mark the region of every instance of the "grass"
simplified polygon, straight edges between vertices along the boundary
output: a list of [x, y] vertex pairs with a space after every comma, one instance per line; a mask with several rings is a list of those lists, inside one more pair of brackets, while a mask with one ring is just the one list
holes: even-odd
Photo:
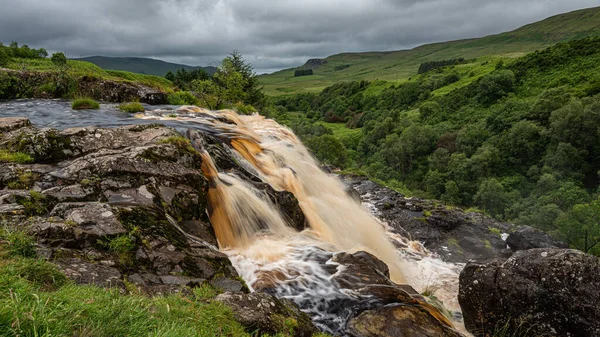
[[119, 106], [120, 110], [125, 112], [132, 113], [144, 112], [145, 110], [141, 103], [137, 102], [133, 102], [129, 103], [124, 103]]
[[[600, 35], [600, 8], [592, 8], [559, 15], [520, 28], [510, 32], [479, 38], [428, 44], [409, 50], [382, 52], [344, 53], [326, 57], [327, 64], [313, 70], [315, 75], [310, 76], [294, 77], [295, 68], [282, 70], [271, 74], [261, 75], [259, 78], [267, 94], [273, 96], [312, 92], [319, 92], [324, 88], [340, 81], [361, 80], [377, 81], [382, 80], [393, 84], [402, 83], [417, 75], [418, 66], [423, 62], [463, 57], [469, 59], [494, 56], [496, 58], [513, 59], [525, 53], [545, 48], [556, 43], [591, 36]], [[462, 66], [456, 68], [465, 70], [469, 67]], [[466, 83], [458, 83], [462, 86]], [[347, 67], [338, 71], [342, 67]]]
[[99, 109], [100, 107], [99, 103], [94, 100], [95, 99], [87, 98], [76, 98], [72, 103], [72, 109], [74, 110], [95, 109]]
[[12, 163], [23, 164], [32, 163], [34, 160], [31, 156], [25, 153], [17, 152], [12, 152], [4, 149], [0, 149], [0, 163]]
[[[0, 336], [39, 336], [52, 337], [89, 336], [100, 337], [123, 336], [140, 337], [144, 336], [163, 337], [193, 336], [200, 337], [210, 336], [247, 337], [255, 336], [235, 320], [231, 311], [227, 306], [214, 300], [219, 291], [206, 284], [193, 289], [190, 293], [150, 297], [140, 295], [135, 292], [124, 294], [118, 289], [104, 289], [93, 286], [76, 285], [65, 277], [53, 264], [35, 257], [34, 240], [22, 232], [16, 232], [3, 228], [0, 232]], [[290, 336], [287, 331], [276, 335], [282, 337]], [[325, 337], [324, 333], [315, 336]]]
[[[174, 86], [170, 81], [163, 77], [158, 76], [133, 73], [125, 71], [104, 70], [90, 62], [71, 60], [67, 60], [66, 74], [78, 77], [83, 76], [93, 77], [120, 82], [134, 82], [138, 83], [167, 92], [172, 90]], [[14, 58], [6, 67], [10, 69], [30, 71], [51, 72], [63, 71], [63, 69], [52, 63], [50, 59], [28, 59]]]

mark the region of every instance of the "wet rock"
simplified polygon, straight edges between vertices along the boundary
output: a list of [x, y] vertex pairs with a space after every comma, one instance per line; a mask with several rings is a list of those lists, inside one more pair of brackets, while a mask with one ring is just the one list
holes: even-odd
[[546, 233], [542, 231], [529, 226], [520, 226], [515, 231], [510, 233], [506, 241], [507, 245], [514, 251], [524, 250], [536, 248], [568, 248], [568, 244], [555, 239]]
[[509, 333], [517, 335], [527, 332], [533, 336], [574, 336], [591, 337], [600, 335], [600, 259], [575, 250], [561, 249], [533, 249], [517, 252], [507, 260], [498, 260], [487, 262], [472, 262], [466, 266], [460, 276], [460, 284], [459, 301], [463, 312], [466, 328], [477, 336], [484, 336], [491, 333], [498, 327], [509, 326]]
[[342, 270], [334, 275], [334, 279], [339, 283], [342, 288], [351, 289], [358, 289], [366, 285], [382, 284], [387, 285], [395, 285], [389, 278], [390, 277], [389, 270], [386, 264], [371, 254], [361, 251], [353, 254], [343, 253], [336, 254], [332, 259], [333, 262], [338, 263], [344, 266]]
[[224, 292], [232, 292], [230, 293], [239, 292], [248, 292], [247, 287], [244, 282], [239, 280], [223, 277], [218, 277], [210, 282], [213, 287]]
[[460, 337], [461, 335], [450, 328], [441, 324], [432, 316], [424, 310], [414, 306], [397, 306], [399, 305], [382, 308], [377, 310], [369, 310], [362, 313], [357, 317], [352, 319], [349, 324], [348, 332], [349, 336], [356, 337]]
[[267, 334], [275, 334], [281, 331], [293, 330], [293, 336], [302, 337], [307, 337], [311, 336], [318, 331], [308, 316], [297, 308], [293, 302], [285, 299], [278, 299], [274, 296], [263, 293], [240, 294], [234, 293], [225, 293], [217, 296], [216, 300], [224, 303], [232, 309], [235, 319], [245, 326], [247, 331], [257, 333], [258, 335]]
[[65, 275], [69, 278], [73, 280], [78, 284], [94, 285], [105, 288], [117, 288], [126, 289], [121, 279], [122, 279], [121, 273], [115, 268], [101, 264], [93, 264], [77, 258], [72, 258], [68, 259], [61, 259], [54, 261]]
[[0, 132], [3, 132], [1, 133], [12, 131], [20, 128], [27, 127], [31, 125], [29, 119], [22, 117], [3, 117], [5, 118], [0, 118]]
[[396, 233], [408, 238], [422, 242], [427, 249], [437, 254], [445, 261], [452, 262], [465, 263], [474, 258], [509, 257], [513, 252], [507, 248], [506, 242], [502, 240], [501, 233], [508, 233], [513, 229], [512, 225], [494, 220], [482, 214], [473, 212], [467, 213], [458, 208], [448, 207], [434, 201], [415, 198], [406, 198], [402, 194], [361, 177], [349, 176], [343, 176], [344, 180], [348, 186], [358, 192], [362, 199], [377, 215], [380, 219], [388, 223]]

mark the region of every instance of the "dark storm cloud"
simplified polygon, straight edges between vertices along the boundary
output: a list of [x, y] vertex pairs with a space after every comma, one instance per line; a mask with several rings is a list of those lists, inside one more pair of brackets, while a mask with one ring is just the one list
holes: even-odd
[[404, 49], [431, 42], [482, 36], [514, 29], [520, 26], [558, 13], [598, 5], [598, 0], [516, 0], [494, 1], [472, 0], [307, 0], [301, 1], [263, 0], [39, 0], [0, 0], [0, 40], [6, 43], [14, 40], [35, 47], [44, 47], [51, 51], [65, 51], [70, 56], [106, 55], [111, 56], [145, 56], [196, 65], [215, 64], [233, 49], [238, 49], [261, 71], [269, 71], [302, 64], [307, 58], [322, 57], [341, 52]]

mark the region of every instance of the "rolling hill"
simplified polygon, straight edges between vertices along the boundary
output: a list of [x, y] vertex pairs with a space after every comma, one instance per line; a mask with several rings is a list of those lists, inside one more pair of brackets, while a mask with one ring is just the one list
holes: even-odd
[[192, 70], [198, 68], [202, 68], [210, 74], [214, 73], [216, 69], [213, 67], [198, 67], [167, 62], [160, 60], [148, 58], [128, 57], [116, 57], [93, 56], [89, 57], [79, 58], [73, 60], [88, 61], [106, 70], [121, 70], [136, 73], [163, 76], [169, 71], [175, 72], [180, 69]]
[[[410, 50], [382, 52], [342, 53], [325, 58], [326, 63], [315, 68], [315, 64], [323, 63], [312, 60], [303, 66], [260, 76], [260, 80], [267, 94], [273, 96], [309, 92], [319, 92], [324, 88], [337, 82], [347, 80], [381, 80], [401, 82], [416, 74], [420, 64], [424, 62], [456, 58], [462, 57], [468, 59], [490, 56], [497, 58], [514, 58], [529, 52], [545, 48], [553, 44], [590, 36], [600, 35], [600, 6], [557, 15], [535, 23], [530, 24], [509, 32], [473, 39], [468, 39], [423, 45]], [[295, 69], [312, 68], [314, 74], [309, 76], [294, 77]]]

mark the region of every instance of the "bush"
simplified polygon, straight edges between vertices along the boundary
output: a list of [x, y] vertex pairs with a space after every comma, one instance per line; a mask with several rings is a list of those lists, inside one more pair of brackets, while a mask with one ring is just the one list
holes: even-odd
[[100, 106], [99, 103], [94, 100], [90, 98], [77, 98], [79, 99], [75, 99], [72, 103], [72, 108], [73, 110], [94, 109], [99, 109]]
[[57, 66], [61, 67], [66, 65], [67, 63], [67, 59], [63, 52], [57, 52], [59, 53], [54, 53], [51, 58], [52, 63]]
[[119, 109], [124, 112], [132, 113], [143, 112], [145, 111], [145, 108], [138, 102], [133, 102], [129, 103], [124, 103], [119, 106]]
[[169, 104], [174, 105], [199, 105], [199, 99], [189, 92], [183, 91], [177, 91], [179, 92], [174, 92], [169, 94], [167, 98]]
[[10, 59], [10, 57], [6, 52], [3, 46], [0, 46], [0, 67], [4, 67], [5, 66], [9, 63]]

